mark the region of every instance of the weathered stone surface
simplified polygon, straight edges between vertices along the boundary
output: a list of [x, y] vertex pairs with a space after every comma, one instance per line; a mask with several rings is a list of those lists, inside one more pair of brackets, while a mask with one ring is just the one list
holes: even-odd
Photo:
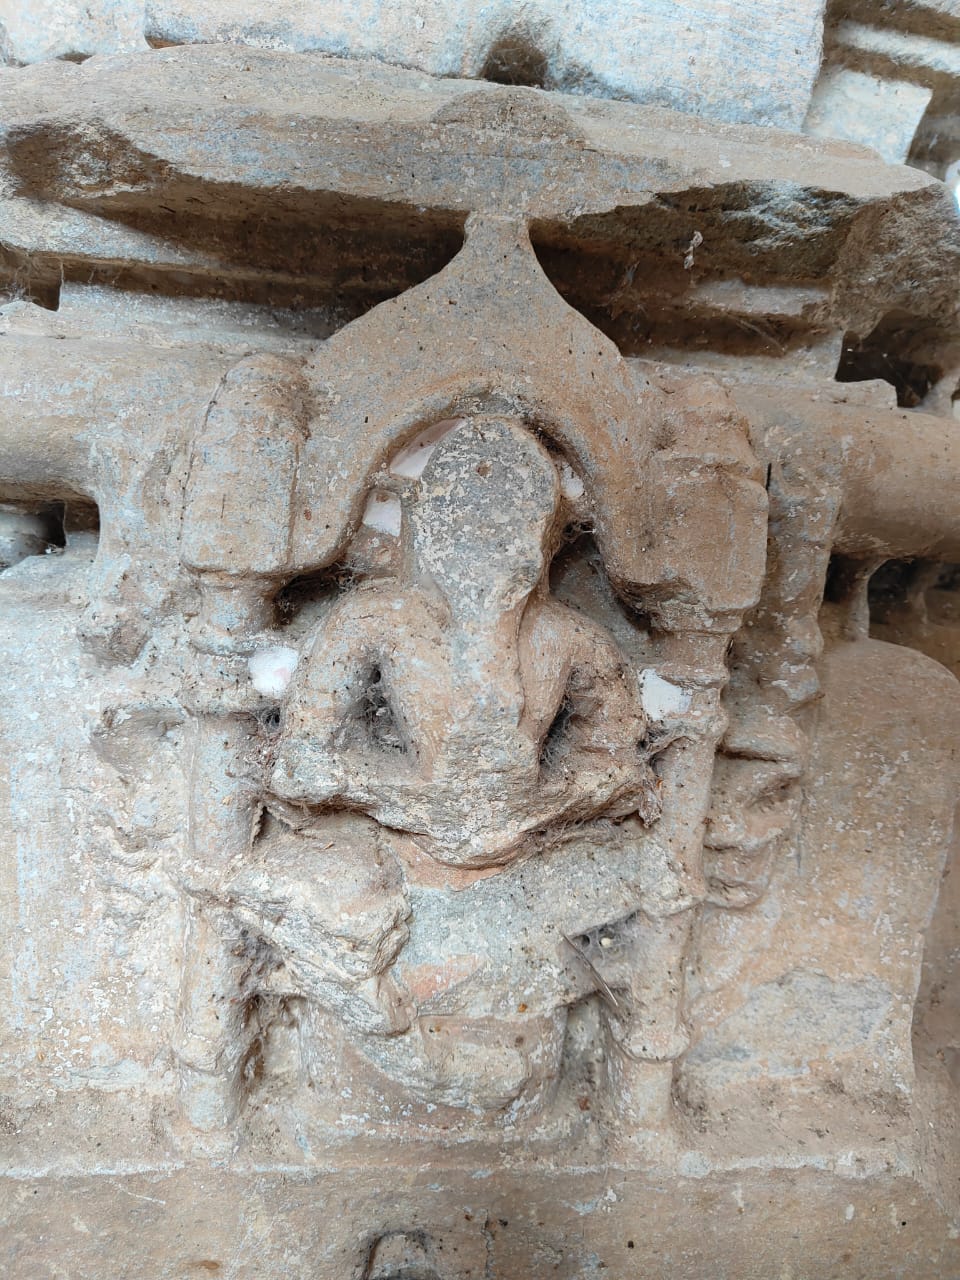
[[955, 44], [956, 31], [950, 32], [955, 40], [938, 40], [924, 34], [902, 32], [890, 26], [877, 26], [849, 21], [839, 22], [831, 38], [856, 61], [864, 63], [877, 62], [893, 64], [901, 74], [906, 74], [923, 84], [938, 84], [954, 88], [960, 75], [960, 53]]
[[899, 81], [887, 81], [845, 68], [834, 68], [820, 77], [814, 91], [805, 123], [805, 131], [813, 136], [841, 138], [871, 146], [890, 164], [902, 164], [907, 160], [915, 134], [932, 95], [931, 88]]
[[[556, 1177], [496, 1160], [458, 1168], [441, 1159], [397, 1185], [392, 1161], [368, 1161], [348, 1178], [290, 1170], [245, 1175], [215, 1166], [205, 1173], [201, 1197], [193, 1173], [178, 1168], [113, 1178], [110, 1188], [89, 1178], [36, 1175], [26, 1180], [12, 1204], [15, 1265], [23, 1276], [55, 1277], [48, 1258], [70, 1256], [76, 1280], [100, 1280], [104, 1256], [133, 1257], [147, 1275], [203, 1276], [220, 1272], [248, 1280], [264, 1275], [391, 1275], [369, 1265], [403, 1256], [403, 1245], [384, 1248], [370, 1222], [387, 1223], [386, 1240], [409, 1233], [403, 1243], [441, 1265], [418, 1274], [469, 1280], [488, 1274], [580, 1280], [584, 1277], [656, 1275], [666, 1259], [677, 1275], [737, 1277], [754, 1280], [785, 1274], [943, 1276], [956, 1269], [956, 1243], [945, 1230], [937, 1200], [913, 1184], [895, 1153], [878, 1146], [873, 1158], [834, 1169], [759, 1169], [748, 1164], [715, 1173], [692, 1161], [666, 1192], [662, 1174], [625, 1170], [617, 1163]], [[814, 1164], [818, 1139], [809, 1129], [805, 1135]]]
[[0, 1147], [5, 1272], [17, 1278], [117, 1274], [448, 1279], [598, 1275], [942, 1277], [958, 1270], [956, 950], [950, 856], [960, 757], [960, 690], [932, 659], [869, 635], [883, 561], [897, 590], [881, 624], [914, 647], [951, 653], [948, 605], [930, 632], [934, 593], [955, 597], [944, 561], [960, 563], [960, 439], [948, 428], [959, 357], [956, 214], [940, 184], [855, 147], [682, 119], [664, 111], [253, 48], [204, 47], [27, 68], [2, 74], [5, 305], [0, 311], [0, 564], [4, 833], [0, 843]]
[[222, 43], [293, 53], [315, 52], [392, 63], [443, 77], [480, 78], [501, 83], [529, 85], [581, 95], [650, 103], [726, 121], [799, 129], [819, 63], [823, 0], [805, 0], [781, 12], [758, 0], [741, 3], [734, 22], [726, 4], [711, 0], [694, 11], [658, 0], [627, 4], [619, 0], [597, 0], [588, 6], [507, 0], [432, 0], [412, 6], [401, 0], [362, 0], [350, 6], [275, 0], [268, 12], [249, 0], [207, 0], [186, 4], [171, 0], [110, 0], [24, 5], [8, 0], [0, 9], [0, 53], [6, 63], [31, 63], [54, 57], [78, 58], [139, 48], [147, 39], [153, 46]]
[[960, 155], [960, 12], [951, 0], [917, 0], [893, 4], [880, 0], [854, 0], [829, 7], [825, 24], [823, 66], [813, 94], [805, 128], [814, 134], [868, 142], [894, 163], [906, 160], [944, 180]]
[[9, 64], [28, 64], [56, 58], [79, 61], [94, 54], [133, 51], [147, 48], [144, 32], [145, 14], [143, 0], [94, 0], [90, 3], [61, 3], [57, 0], [32, 0], [28, 5], [15, 0], [3, 0], [0, 4], [0, 61]]

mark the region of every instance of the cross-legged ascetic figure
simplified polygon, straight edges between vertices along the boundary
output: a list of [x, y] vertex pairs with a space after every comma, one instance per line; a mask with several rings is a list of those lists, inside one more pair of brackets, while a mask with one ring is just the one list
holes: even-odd
[[386, 826], [410, 833], [439, 861], [467, 867], [505, 863], [520, 852], [526, 835], [560, 821], [656, 812], [656, 785], [640, 746], [646, 725], [635, 677], [606, 633], [578, 612], [549, 598], [545, 580], [560, 511], [558, 474], [546, 450], [523, 428], [497, 417], [469, 420], [437, 447], [404, 508], [404, 578], [357, 588], [333, 608], [296, 676], [283, 715], [281, 745], [270, 787], [278, 797], [301, 804], [361, 809]]

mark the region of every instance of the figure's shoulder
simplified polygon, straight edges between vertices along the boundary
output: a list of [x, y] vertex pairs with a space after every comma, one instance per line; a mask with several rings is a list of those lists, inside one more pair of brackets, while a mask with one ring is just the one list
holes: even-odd
[[332, 606], [320, 625], [319, 632], [342, 640], [352, 634], [374, 634], [388, 641], [412, 634], [434, 633], [442, 624], [434, 598], [419, 587], [402, 584], [393, 579], [358, 582], [345, 592]]
[[359, 617], [383, 618], [402, 613], [413, 595], [418, 593], [402, 586], [397, 580], [391, 578], [361, 580], [351, 583], [335, 601], [326, 616], [326, 625], [330, 627], [334, 622], [341, 623], [346, 619]]
[[603, 626], [578, 610], [564, 603], [548, 597], [531, 603], [524, 617], [523, 628], [531, 642], [541, 645], [562, 643], [566, 650], [583, 650], [586, 656], [592, 656], [595, 662], [607, 661], [611, 659], [620, 660], [619, 650], [613, 637]]

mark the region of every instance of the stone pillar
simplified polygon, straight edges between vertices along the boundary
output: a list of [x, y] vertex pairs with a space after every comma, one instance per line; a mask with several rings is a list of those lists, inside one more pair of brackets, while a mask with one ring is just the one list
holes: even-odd
[[[949, 871], [960, 749], [957, 628], [960, 448], [950, 426], [960, 348], [956, 285], [960, 237], [953, 198], [930, 173], [883, 162], [912, 155], [914, 128], [882, 85], [881, 156], [839, 140], [862, 65], [837, 67], [837, 49], [877, 45], [852, 22], [828, 28], [827, 62], [809, 112], [822, 13], [809, 5], [776, 20], [760, 5], [738, 64], [716, 55], [714, 12], [645, 4], [650, 65], [636, 58], [616, 5], [580, 16], [437, 5], [391, 41], [394, 5], [361, 5], [348, 43], [332, 18], [276, 17], [274, 33], [156, 4], [86, 12], [41, 37], [25, 17], [2, 21], [0, 323], [0, 651], [5, 655], [0, 1030], [0, 1260], [10, 1277], [137, 1275], [446, 1280], [651, 1275], [940, 1277], [958, 1271], [955, 1117], [960, 1043]], [[932, 70], [909, 102], [946, 101]]]

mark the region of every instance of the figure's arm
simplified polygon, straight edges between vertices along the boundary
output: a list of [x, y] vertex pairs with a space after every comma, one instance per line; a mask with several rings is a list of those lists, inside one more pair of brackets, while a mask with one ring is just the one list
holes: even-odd
[[359, 591], [332, 610], [295, 675], [282, 712], [280, 745], [270, 787], [281, 799], [321, 804], [343, 793], [349, 777], [356, 775], [356, 759], [366, 745], [368, 713], [380, 670], [379, 650], [384, 628], [385, 602], [380, 591]]
[[631, 763], [646, 726], [637, 679], [627, 660], [604, 629], [566, 606], [550, 603], [535, 621], [531, 639], [535, 654], [534, 661], [566, 668], [567, 676], [564, 697], [570, 730], [578, 751], [608, 756], [626, 754]]
[[587, 751], [627, 753], [627, 759], [632, 761], [646, 728], [646, 718], [643, 711], [636, 674], [613, 642], [599, 627], [578, 621], [573, 639], [575, 650], [575, 669], [588, 688], [593, 711], [583, 724], [582, 748]]
[[367, 1033], [389, 1034], [403, 1028], [408, 1018], [404, 1002], [387, 972], [408, 938], [409, 906], [398, 864], [378, 841], [376, 824], [353, 813], [333, 814], [311, 832], [280, 831], [260, 843], [256, 858], [235, 877], [228, 890], [234, 915], [283, 957], [293, 988], [312, 997]]
[[522, 640], [526, 647], [524, 688], [536, 710], [530, 712], [531, 731], [541, 734], [540, 794], [546, 819], [602, 816], [621, 817], [638, 810], [647, 820], [659, 812], [658, 788], [640, 747], [646, 726], [636, 675], [605, 630], [565, 606], [550, 603], [540, 609]]

